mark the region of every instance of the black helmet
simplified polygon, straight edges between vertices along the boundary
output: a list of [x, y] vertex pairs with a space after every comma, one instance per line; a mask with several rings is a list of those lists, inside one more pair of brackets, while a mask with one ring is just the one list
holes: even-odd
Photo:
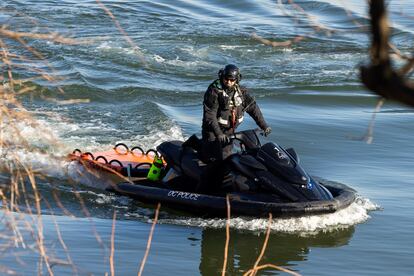
[[242, 76], [241, 77], [240, 71], [238, 67], [232, 64], [229, 64], [219, 71], [219, 78], [222, 79], [228, 79], [235, 80], [238, 82], [240, 81]]

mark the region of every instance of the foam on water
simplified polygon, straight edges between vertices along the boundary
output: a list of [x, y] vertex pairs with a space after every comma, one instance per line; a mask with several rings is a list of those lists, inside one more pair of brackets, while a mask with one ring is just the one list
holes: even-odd
[[95, 49], [95, 51], [101, 53], [114, 55], [112, 54], [131, 56], [140, 56], [142, 59], [145, 55], [145, 62], [162, 64], [185, 68], [192, 68], [201, 66], [208, 67], [215, 66], [215, 64], [206, 60], [206, 59], [210, 50], [206, 47], [199, 49], [187, 45], [176, 49], [173, 49], [171, 53], [170, 52], [167, 54], [175, 53], [175, 58], [165, 57], [159, 54], [149, 54], [147, 50], [143, 53], [139, 47], [132, 47], [129, 45], [121, 44], [115, 42], [109, 41], [104, 41], [98, 45]]
[[[115, 133], [119, 131], [115, 127], [100, 121], [89, 121], [77, 123], [66, 120], [60, 112], [48, 112], [48, 116], [44, 118], [36, 118], [26, 121], [24, 120], [12, 123], [3, 121], [2, 139], [12, 145], [7, 148], [0, 147], [0, 160], [2, 164], [8, 164], [17, 159], [25, 166], [51, 177], [74, 180], [85, 185], [96, 188], [101, 188], [107, 186], [106, 180], [101, 178], [97, 181], [86, 174], [81, 166], [77, 166], [72, 162], [68, 162], [66, 159], [67, 154], [72, 152], [76, 148], [80, 148], [83, 152], [87, 151], [106, 150], [114, 147], [114, 141], [107, 145], [96, 141], [103, 130]], [[162, 142], [173, 139], [178, 140], [184, 140], [183, 135], [179, 126], [170, 122], [165, 124], [165, 129], [148, 129], [145, 135], [138, 135], [134, 136], [129, 139], [115, 142], [122, 142], [132, 146], [138, 145], [146, 149], [154, 148]], [[19, 132], [26, 141], [16, 138], [16, 132]], [[34, 112], [33, 115], [41, 115], [41, 112]], [[83, 129], [88, 131], [82, 134]]]
[[114, 184], [111, 180], [103, 177], [96, 172], [93, 172], [89, 170], [76, 161], [68, 162], [63, 166], [59, 168], [64, 170], [66, 176], [70, 179], [75, 182], [94, 189], [104, 190]]
[[133, 199], [124, 196], [120, 196], [112, 194], [102, 193], [91, 191], [78, 191], [78, 193], [92, 195], [93, 197], [91, 198], [94, 198], [89, 200], [94, 202], [92, 203], [96, 203], [102, 205], [106, 205], [110, 204], [113, 207], [121, 209], [126, 209], [128, 208], [128, 204], [130, 204]]
[[95, 51], [100, 52], [111, 54], [115, 53], [117, 54], [134, 55], [138, 55], [142, 56], [143, 54], [141, 51], [140, 47], [138, 46], [125, 45], [125, 46], [121, 45], [116, 42], [109, 41], [105, 41], [101, 43], [95, 48]]
[[[43, 120], [28, 119], [24, 117], [18, 121], [12, 120], [8, 118], [2, 118], [2, 140], [9, 146], [6, 148], [0, 147], [0, 158], [1, 164], [9, 165], [19, 163], [26, 167], [60, 178], [62, 175], [61, 170], [55, 169], [61, 167], [62, 162], [60, 158], [62, 151], [62, 147], [58, 140], [58, 131], [50, 127], [50, 122]], [[15, 166], [11, 165], [9, 168], [13, 170]]]
[[179, 109], [172, 106], [166, 105], [160, 103], [156, 103], [163, 112], [167, 114], [175, 120], [179, 122], [183, 122], [190, 123], [196, 126], [200, 125], [200, 118], [191, 114], [189, 114]]
[[157, 63], [167, 65], [189, 69], [201, 67], [212, 67], [217, 66], [217, 65], [211, 62], [199, 59], [194, 59], [192, 58], [188, 60], [184, 60], [182, 56], [176, 55], [177, 56], [173, 59], [168, 59], [156, 54], [152, 56], [153, 61]]
[[168, 129], [162, 131], [158, 129], [150, 130], [145, 134], [141, 134], [134, 136], [129, 140], [127, 140], [131, 145], [136, 144], [138, 140], [140, 145], [141, 146], [146, 149], [154, 148], [161, 143], [165, 141], [174, 140], [185, 140], [181, 129], [178, 125], [174, 124]]
[[219, 45], [220, 48], [224, 50], [234, 50], [240, 48], [245, 48], [245, 46], [237, 45]]
[[[295, 218], [284, 218], [282, 219], [274, 218], [271, 225], [271, 231], [276, 232], [310, 234], [308, 235], [316, 234], [322, 231], [332, 231], [336, 229], [343, 229], [363, 222], [370, 218], [369, 212], [380, 208], [379, 206], [366, 198], [360, 197], [348, 207], [332, 214], [319, 215]], [[227, 220], [225, 219], [213, 219], [191, 218], [177, 218], [175, 219], [160, 219], [159, 223], [164, 223], [197, 227], [208, 228], [225, 228]], [[230, 218], [230, 227], [237, 230], [260, 231], [266, 231], [268, 224], [268, 219], [253, 219], [237, 217], [237, 218]]]

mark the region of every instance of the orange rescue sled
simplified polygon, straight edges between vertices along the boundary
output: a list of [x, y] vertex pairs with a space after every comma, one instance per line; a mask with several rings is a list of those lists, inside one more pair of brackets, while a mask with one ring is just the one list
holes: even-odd
[[161, 162], [161, 167], [165, 167], [165, 163], [161, 158], [156, 150], [152, 149], [145, 151], [140, 147], [134, 147], [130, 149], [123, 143], [117, 143], [115, 147], [108, 151], [96, 152], [95, 153], [87, 152], [82, 153], [80, 149], [75, 149], [72, 154], [69, 154], [69, 160], [79, 162], [87, 169], [91, 172], [99, 174], [103, 177], [110, 178], [117, 182], [125, 181], [127, 177], [129, 179], [139, 177], [150, 177], [149, 173], [153, 173], [154, 163], [158, 169]]

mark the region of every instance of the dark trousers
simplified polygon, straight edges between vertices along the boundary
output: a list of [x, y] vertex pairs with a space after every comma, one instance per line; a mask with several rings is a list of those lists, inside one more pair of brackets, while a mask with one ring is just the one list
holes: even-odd
[[[202, 130], [202, 145], [201, 156], [202, 160], [206, 163], [217, 161], [222, 161], [232, 154], [233, 143], [228, 144], [223, 146], [216, 138], [213, 132], [206, 131]], [[223, 130], [224, 135], [229, 135], [234, 133], [234, 129]]]
[[[197, 191], [202, 193], [206, 193], [213, 192], [219, 190], [221, 184], [226, 170], [226, 168], [224, 160], [232, 154], [233, 144], [223, 145], [217, 140], [213, 133], [204, 133], [203, 131], [202, 147], [200, 156], [202, 161], [207, 164], [201, 177], [201, 180], [197, 187]], [[230, 132], [226, 133], [224, 134], [232, 134]]]

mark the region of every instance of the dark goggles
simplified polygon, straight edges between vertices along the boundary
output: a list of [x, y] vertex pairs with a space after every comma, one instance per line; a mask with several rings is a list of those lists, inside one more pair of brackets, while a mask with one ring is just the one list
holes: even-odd
[[224, 78], [226, 81], [235, 82], [236, 80], [236, 79], [232, 77], [226, 77]]

